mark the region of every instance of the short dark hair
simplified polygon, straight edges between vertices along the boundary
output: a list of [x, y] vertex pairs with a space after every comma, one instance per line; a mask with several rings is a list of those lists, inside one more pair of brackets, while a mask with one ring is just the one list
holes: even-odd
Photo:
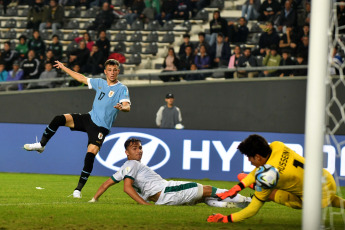
[[189, 34], [185, 34], [184, 33], [183, 38], [190, 38], [190, 35]]
[[134, 138], [130, 138], [126, 140], [124, 144], [125, 149], [127, 150], [127, 149], [131, 144], [138, 143], [138, 142], [141, 143], [141, 140]]
[[120, 66], [120, 65], [119, 61], [118, 61], [114, 59], [109, 59], [105, 62], [104, 67], [105, 69], [107, 65], [115, 65]]
[[270, 153], [271, 155], [272, 150], [269, 145], [266, 139], [259, 135], [255, 134], [248, 136], [244, 141], [243, 141], [239, 144], [238, 149], [240, 152], [248, 157], [253, 157], [257, 154], [258, 154], [263, 157], [265, 157], [269, 156]]
[[199, 32], [198, 35], [198, 36], [202, 36], [205, 37], [207, 35], [203, 32]]

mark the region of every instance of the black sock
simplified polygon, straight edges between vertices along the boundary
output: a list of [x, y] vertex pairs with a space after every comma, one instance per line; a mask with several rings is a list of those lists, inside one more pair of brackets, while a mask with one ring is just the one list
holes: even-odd
[[55, 133], [59, 127], [60, 126], [64, 126], [66, 123], [66, 119], [64, 115], [58, 115], [60, 116], [55, 116], [53, 120], [51, 122], [46, 128], [40, 142], [42, 146], [45, 146], [50, 139]]
[[81, 191], [88, 179], [91, 173], [93, 168], [93, 164], [94, 162], [95, 156], [93, 153], [89, 152], [87, 152], [84, 162], [84, 167], [79, 180], [77, 188], [74, 190], [78, 190]]

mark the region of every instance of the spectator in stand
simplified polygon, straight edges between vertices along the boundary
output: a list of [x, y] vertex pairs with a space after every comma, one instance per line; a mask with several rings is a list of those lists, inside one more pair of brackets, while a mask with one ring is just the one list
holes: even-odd
[[304, 24], [302, 28], [302, 29], [297, 32], [298, 34], [297, 33], [298, 42], [301, 41], [302, 37], [306, 36], [309, 37], [309, 31], [310, 29], [309, 24]]
[[[53, 70], [53, 63], [48, 61], [48, 62], [45, 63], [45, 67], [44, 71], [40, 74], [39, 79], [40, 80], [52, 80], [57, 78], [58, 76], [57, 72], [54, 68]], [[51, 81], [45, 81], [47, 82], [30, 83], [27, 88], [28, 89], [33, 89], [50, 88], [54, 88], [56, 84], [55, 82]]]
[[193, 73], [193, 72], [198, 70], [196, 64], [192, 63], [190, 67], [191, 73], [190, 73], [186, 75], [184, 75], [184, 79], [187, 81], [198, 80], [204, 80], [205, 78], [203, 74], [197, 73]]
[[4, 41], [4, 47], [2, 51], [1, 52], [1, 57], [2, 59], [5, 63], [5, 68], [8, 72], [10, 70], [12, 66], [14, 61], [17, 59], [18, 55], [17, 51], [11, 49], [11, 43], [10, 41], [6, 41], [5, 43]]
[[225, 67], [228, 65], [231, 53], [231, 51], [230, 44], [224, 40], [224, 37], [222, 33], [218, 33], [217, 38], [217, 42], [211, 46], [210, 56], [211, 56], [212, 63], [212, 67], [215, 68]]
[[[76, 80], [73, 80], [69, 81], [69, 82], [68, 86], [71, 87], [85, 86], [84, 83], [80, 83], [80, 82]], [[80, 65], [76, 64], [75, 63], [72, 67], [72, 70], [77, 73], [82, 73], [83, 75], [83, 72], [81, 72], [81, 68]], [[66, 74], [67, 76], [69, 75], [67, 74]]]
[[4, 62], [0, 62], [0, 82], [6, 81], [8, 76], [8, 72], [5, 68], [5, 64]]
[[197, 9], [199, 11], [210, 5], [211, 1], [212, 0], [196, 0], [194, 1]]
[[200, 47], [203, 46], [205, 47], [207, 53], [208, 52], [210, 51], [210, 47], [209, 43], [205, 40], [205, 33], [203, 32], [199, 32], [198, 36], [199, 42], [196, 44], [195, 49], [195, 53], [193, 54], [197, 55], [200, 51]]
[[279, 44], [280, 38], [278, 34], [274, 28], [272, 22], [266, 22], [266, 25], [264, 31], [266, 31], [262, 33], [259, 40], [259, 50], [257, 50], [253, 52], [255, 56], [259, 55], [264, 56], [266, 55], [266, 49], [272, 47], [270, 46], [274, 45], [278, 46]]
[[269, 21], [273, 22], [276, 18], [277, 14], [279, 14], [281, 10], [281, 6], [277, 0], [264, 0], [262, 3], [259, 11], [260, 15], [258, 18], [258, 21]]
[[[337, 13], [338, 27], [343, 26], [345, 25], [345, 0], [340, 0], [339, 3], [340, 3], [337, 7]], [[339, 29], [339, 33], [343, 34], [344, 32], [345, 34], [345, 29], [343, 28], [341, 29]]]
[[210, 30], [210, 35], [207, 35], [206, 38], [207, 42], [208, 41], [210, 46], [211, 46], [216, 43], [218, 33], [221, 33], [226, 36], [225, 40], [228, 41], [227, 32], [227, 21], [223, 18], [221, 17], [219, 9], [213, 12], [213, 18], [210, 22], [209, 24]]
[[60, 60], [62, 58], [63, 52], [63, 48], [59, 40], [59, 39], [58, 35], [53, 35], [52, 38], [52, 43], [48, 45], [48, 50], [51, 50], [53, 53], [56, 60]]
[[52, 29], [53, 33], [53, 34], [57, 34], [59, 29], [62, 28], [64, 19], [64, 7], [60, 5], [59, 5], [57, 0], [50, 0], [49, 6], [46, 6], [44, 10], [44, 14], [42, 23], [40, 23], [39, 30], [41, 31], [45, 29]]
[[[305, 8], [304, 6], [305, 11], [303, 15], [303, 23], [308, 24], [310, 24], [310, 19], [311, 11], [310, 13], [311, 7], [311, 3], [309, 1], [305, 1]], [[339, 12], [338, 10], [337, 12]]]
[[50, 63], [54, 64], [57, 59], [56, 59], [52, 50], [47, 50], [45, 57], [44, 63], [50, 62]]
[[190, 0], [177, 0], [178, 4], [177, 9], [174, 13], [174, 19], [188, 20], [189, 18], [189, 14], [191, 9], [190, 8]]
[[104, 71], [104, 67], [103, 65], [104, 61], [104, 57], [102, 52], [100, 51], [99, 50], [98, 46], [94, 44], [91, 51], [86, 63], [87, 64], [83, 66], [82, 72], [85, 73], [89, 73], [93, 75], [97, 75], [103, 72]]
[[35, 55], [36, 53], [36, 58], [40, 59], [38, 60], [43, 60], [43, 57], [45, 52], [46, 46], [43, 40], [41, 39], [40, 34], [38, 30], [34, 30], [36, 31], [33, 31], [33, 37], [29, 40], [28, 45], [29, 50], [34, 50]]
[[40, 23], [43, 21], [44, 9], [44, 5], [42, 0], [35, 0], [35, 1], [31, 7], [30, 6], [27, 18], [27, 28], [29, 29], [33, 28], [34, 30], [38, 30], [39, 28]]
[[108, 2], [104, 2], [100, 11], [96, 16], [95, 20], [92, 25], [87, 28], [89, 30], [97, 30], [99, 31], [109, 29], [111, 26], [116, 17], [115, 16], [113, 12], [113, 10]]
[[186, 54], [185, 51], [185, 49], [187, 46], [191, 47], [191, 48], [194, 52], [193, 44], [190, 40], [190, 35], [188, 34], [184, 34], [183, 37], [183, 42], [180, 46], [179, 48], [179, 52], [178, 54], [180, 58], [185, 54]]
[[[256, 57], [251, 54], [251, 49], [248, 47], [246, 47], [243, 53], [243, 55], [238, 58], [238, 67], [257, 67], [258, 65], [258, 63]], [[258, 72], [253, 71], [249, 71], [241, 70], [234, 73], [234, 78], [241, 78], [245, 77], [252, 78], [258, 75]]]
[[[174, 48], [170, 47], [168, 50], [168, 54], [165, 58], [163, 64], [163, 71], [161, 72], [174, 72], [180, 69], [180, 61], [176, 54], [175, 53]], [[163, 75], [159, 76], [160, 78], [163, 82], [174, 81], [180, 81], [180, 76], [175, 73], [174, 75]]]
[[238, 23], [237, 24], [231, 21], [228, 22], [228, 41], [232, 43], [240, 43], [242, 44], [247, 42], [248, 34], [249, 34], [249, 30], [247, 26], [247, 22], [245, 18], [243, 17], [242, 17], [238, 19]]
[[[283, 49], [282, 54], [282, 56], [279, 67], [280, 66], [290, 66], [295, 65], [295, 62], [291, 59], [290, 54], [290, 50], [288, 49]], [[292, 76], [292, 69], [278, 70], [280, 78], [281, 77], [285, 77]]]
[[27, 39], [25, 35], [22, 35], [18, 38], [19, 42], [16, 47], [15, 50], [16, 50], [18, 54], [18, 58], [21, 60], [25, 59], [27, 55], [29, 48], [28, 49]]
[[74, 39], [77, 44], [80, 44], [78, 43], [82, 40], [85, 41], [86, 46], [89, 50], [91, 53], [92, 48], [94, 44], [94, 43], [91, 38], [89, 33], [87, 32], [85, 32], [82, 37], [78, 37]]
[[161, 12], [158, 16], [157, 14], [156, 20], [158, 20], [161, 25], [164, 25], [164, 21], [168, 21], [173, 19], [174, 18], [174, 14], [177, 10], [177, 9], [178, 4], [176, 0], [163, 0], [160, 10]]
[[[209, 69], [210, 69], [211, 65], [211, 59], [207, 52], [205, 45], [201, 45], [200, 48], [199, 52], [195, 57], [194, 62], [198, 69], [198, 70]], [[203, 79], [207, 78], [205, 77], [212, 74], [207, 73], [209, 74], [202, 74], [202, 79]]]
[[[90, 0], [74, 0], [73, 3], [74, 1], [74, 6], [76, 7], [80, 7], [84, 6], [86, 9], [90, 8], [90, 3], [94, 1]], [[98, 6], [97, 2], [96, 4]], [[96, 2], [95, 0], [94, 2]], [[100, 1], [96, 1], [98, 2]]]
[[188, 44], [185, 48], [185, 52], [180, 57], [180, 70], [190, 70], [191, 65], [194, 63], [194, 56], [192, 47], [189, 45]]
[[79, 43], [79, 44], [78, 48], [72, 51], [69, 57], [68, 64], [68, 66], [74, 66], [77, 64], [81, 69], [82, 70], [84, 69], [84, 65], [86, 65], [86, 63], [89, 57], [90, 53], [90, 51], [86, 48], [86, 44], [85, 41], [81, 40]]
[[147, 22], [154, 20], [155, 17], [160, 14], [160, 0], [145, 0], [145, 6], [146, 6], [142, 13], [145, 17], [145, 23], [149, 23]]
[[[7, 82], [12, 81], [18, 81], [23, 79], [23, 75], [24, 73], [22, 69], [20, 69], [20, 66], [18, 61], [14, 61], [16, 62], [13, 62], [12, 70], [9, 71], [6, 80]], [[9, 85], [4, 85], [0, 86], [0, 91], [2, 91], [7, 90], [5, 91], [14, 90], [23, 90], [23, 85], [21, 84], [11, 84]]]
[[295, 27], [297, 24], [297, 15], [296, 11], [292, 8], [291, 2], [288, 0], [286, 0], [285, 3], [284, 7], [281, 12], [279, 16], [278, 22], [277, 24], [278, 32], [284, 32], [287, 26], [291, 26]]
[[103, 61], [105, 62], [108, 57], [110, 53], [110, 46], [111, 48], [110, 42], [106, 35], [106, 31], [105, 30], [101, 30], [100, 32], [99, 30], [98, 38], [96, 42], [96, 44], [98, 47], [100, 52], [103, 53], [104, 57]]
[[35, 79], [38, 79], [40, 74], [40, 61], [34, 56], [36, 56], [34, 50], [29, 50], [28, 52], [28, 56], [26, 59], [25, 58], [21, 64], [21, 68], [24, 72], [23, 80]]
[[[278, 53], [277, 51], [277, 47], [274, 45], [273, 45], [269, 48], [271, 49], [266, 49], [266, 55], [263, 60], [263, 66], [272, 67], [278, 66], [280, 65], [281, 57]], [[267, 77], [278, 76], [278, 70], [272, 69], [268, 70], [264, 70], [260, 75], [263, 77]]]
[[252, 20], [256, 20], [259, 16], [259, 12], [261, 4], [261, 0], [246, 0], [244, 4], [242, 6], [242, 17], [245, 17], [247, 21]]
[[298, 42], [298, 38], [294, 29], [292, 26], [288, 25], [285, 32], [282, 36], [279, 42], [279, 47], [282, 51], [282, 49], [289, 50], [289, 53], [293, 55], [293, 56], [295, 55]]
[[309, 37], [307, 36], [303, 36], [300, 42], [297, 47], [298, 54], [299, 53], [304, 56], [303, 57], [306, 62], [308, 62], [308, 58], [309, 42]]
[[339, 47], [335, 46], [332, 51], [332, 57], [331, 61], [330, 74], [333, 75], [339, 75], [340, 73], [339, 69], [342, 69], [343, 59], [339, 53], [338, 52]]
[[[304, 77], [308, 75], [308, 69], [306, 68], [304, 69], [294, 69], [292, 72], [292, 76], [304, 76]], [[304, 59], [304, 55], [300, 53], [298, 54], [297, 55], [296, 60], [296, 64], [297, 66], [302, 65], [306, 65], [309, 63]]]
[[124, 16], [124, 17], [127, 21], [127, 22], [130, 26], [137, 18], [144, 19], [145, 16], [142, 13], [145, 8], [145, 4], [144, 0], [133, 0], [132, 2], [127, 9], [127, 13]]
[[[238, 61], [241, 56], [242, 55], [240, 46], [238, 45], [237, 44], [234, 48], [234, 54], [230, 57], [228, 65], [229, 70], [230, 69], [234, 69], [232, 68], [238, 67]], [[233, 78], [233, 76], [234, 72], [228, 72], [230, 73], [226, 73], [226, 78]]]

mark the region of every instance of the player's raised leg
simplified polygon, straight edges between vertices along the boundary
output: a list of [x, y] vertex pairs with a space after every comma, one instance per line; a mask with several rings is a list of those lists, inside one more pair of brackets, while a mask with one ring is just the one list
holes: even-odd
[[36, 151], [40, 153], [42, 153], [44, 150], [47, 143], [56, 132], [60, 126], [65, 126], [73, 128], [74, 124], [72, 116], [70, 114], [67, 114], [63, 115], [59, 115], [55, 116], [48, 126], [46, 128], [44, 132], [40, 141], [38, 142], [36, 139], [36, 143], [28, 144], [24, 144], [24, 149], [28, 151]]

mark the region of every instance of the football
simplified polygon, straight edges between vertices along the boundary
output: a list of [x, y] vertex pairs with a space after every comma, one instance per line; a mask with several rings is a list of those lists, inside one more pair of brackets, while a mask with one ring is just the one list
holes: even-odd
[[264, 189], [270, 189], [276, 186], [278, 182], [279, 178], [279, 173], [277, 169], [270, 165], [266, 164], [262, 166], [261, 166], [256, 170], [255, 177], [256, 181], [256, 185]]

